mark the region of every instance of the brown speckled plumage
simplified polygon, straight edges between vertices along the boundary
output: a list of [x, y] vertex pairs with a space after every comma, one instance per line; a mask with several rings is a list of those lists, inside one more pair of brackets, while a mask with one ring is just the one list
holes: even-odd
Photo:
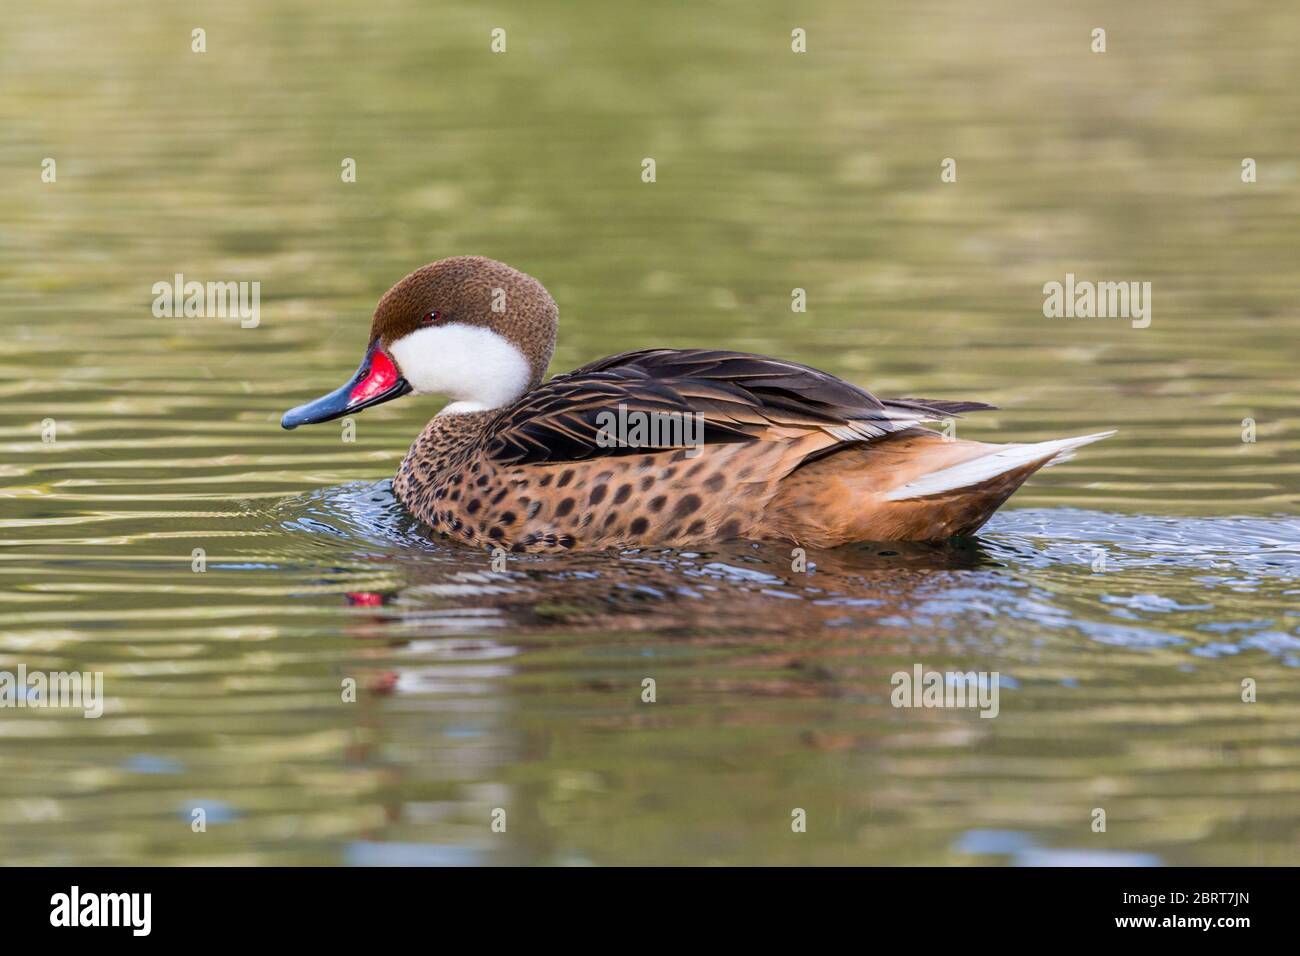
[[[370, 341], [384, 348], [433, 320], [483, 326], [503, 336], [525, 356], [531, 376], [523, 396], [501, 408], [437, 415], [414, 441], [393, 483], [397, 497], [433, 530], [468, 545], [519, 551], [553, 551], [650, 546], [682, 546], [729, 538], [774, 539], [824, 548], [856, 540], [936, 539], [973, 532], [1049, 455], [962, 489], [894, 501], [889, 492], [941, 469], [987, 455], [995, 445], [946, 440], [918, 423], [991, 407], [980, 403], [876, 398], [862, 389], [813, 368], [773, 358], [730, 351], [649, 349], [606, 358], [542, 383], [555, 343], [558, 310], [541, 283], [507, 266], [479, 257], [456, 257], [422, 267], [388, 291], [377, 306]], [[600, 415], [620, 408], [649, 415], [668, 412], [700, 416], [703, 445], [662, 443], [655, 447], [605, 447], [600, 438]]]

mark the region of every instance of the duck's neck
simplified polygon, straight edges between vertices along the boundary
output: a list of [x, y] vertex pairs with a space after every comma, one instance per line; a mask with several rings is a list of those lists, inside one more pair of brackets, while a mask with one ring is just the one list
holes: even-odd
[[443, 466], [474, 448], [490, 420], [498, 413], [500, 409], [487, 409], [456, 412], [445, 409], [430, 420], [412, 448], [410, 457], [418, 456], [425, 460], [438, 459]]
[[435, 527], [438, 523], [434, 502], [444, 494], [448, 485], [463, 481], [465, 469], [476, 470], [474, 458], [486, 429], [496, 410], [434, 416], [413, 443], [394, 478], [394, 492], [407, 508]]
[[455, 416], [490, 411], [495, 409], [488, 408], [484, 403], [475, 401], [454, 401], [447, 405], [438, 413], [439, 417], [446, 416]]

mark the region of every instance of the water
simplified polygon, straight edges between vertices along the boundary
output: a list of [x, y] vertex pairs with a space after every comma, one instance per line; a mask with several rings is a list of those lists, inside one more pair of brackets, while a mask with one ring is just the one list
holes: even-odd
[[[1044, 16], [1035, 4], [824, 4], [795, 18], [776, 3], [620, 11], [589, 3], [504, 4], [493, 11], [280, 2], [190, 12], [65, 1], [9, 9], [0, 43], [0, 539], [0, 669], [103, 671], [107, 700], [99, 720], [64, 710], [0, 710], [0, 858], [9, 863], [1293, 863], [1300, 831], [1300, 418], [1297, 414], [1297, 216], [1296, 11], [1279, 5], [1117, 4]], [[492, 254], [540, 277], [561, 304], [559, 371], [621, 349], [658, 345], [739, 347], [810, 362], [884, 394], [991, 400], [1003, 409], [961, 421], [965, 438], [1032, 441], [1117, 427], [1119, 434], [1032, 480], [972, 543], [864, 545], [808, 554], [811, 573], [792, 572], [789, 548], [736, 543], [700, 550], [491, 559], [429, 539], [393, 500], [387, 478], [436, 403], [409, 399], [364, 412], [350, 444], [335, 423], [284, 434], [279, 413], [336, 385], [356, 367], [374, 299], [412, 267], [446, 254]], [[1041, 286], [1066, 275], [1153, 282], [1153, 324], [1043, 318]], [[186, 278], [262, 282], [261, 323], [153, 317], [151, 285]], [[892, 674], [924, 668], [1000, 673], [1000, 714], [891, 706]], [[1110, 52], [1086, 52], [1093, 21], [1107, 24]], [[809, 54], [788, 54], [791, 27], [809, 30]], [[509, 53], [488, 53], [488, 30], [508, 28]], [[958, 159], [958, 183], [939, 184], [939, 160]], [[1259, 182], [1239, 182], [1245, 155], [1259, 161]], [[202, 25], [209, 52], [190, 53], [190, 29]], [[809, 312], [790, 312], [792, 288], [807, 289]], [[357, 159], [357, 183], [339, 182], [342, 158]], [[645, 156], [657, 158], [658, 182], [640, 182]], [[57, 182], [41, 183], [42, 158], [57, 159]], [[793, 809], [807, 811], [807, 833], [790, 832]]]

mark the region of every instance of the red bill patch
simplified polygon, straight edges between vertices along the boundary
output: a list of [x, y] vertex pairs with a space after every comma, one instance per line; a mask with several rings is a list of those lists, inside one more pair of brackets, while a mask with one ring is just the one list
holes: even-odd
[[394, 364], [383, 350], [376, 348], [370, 358], [370, 367], [368, 373], [352, 390], [349, 396], [349, 404], [368, 400], [386, 392], [394, 386], [400, 376]]

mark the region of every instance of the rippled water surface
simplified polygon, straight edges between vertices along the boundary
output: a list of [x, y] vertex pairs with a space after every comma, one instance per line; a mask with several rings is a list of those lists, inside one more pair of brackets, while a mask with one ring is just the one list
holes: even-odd
[[[104, 716], [32, 708], [0, 710], [0, 859], [7, 863], [1295, 863], [1300, 852], [1300, 310], [1300, 111], [1295, 110], [1300, 13], [1287, 4], [882, 3], [651, 5], [240, 2], [201, 8], [60, 0], [6, 9], [0, 65], [0, 669], [103, 671]], [[376, 296], [415, 265], [456, 252], [490, 254], [540, 277], [561, 304], [557, 371], [631, 347], [713, 345], [778, 354], [825, 368], [881, 394], [989, 400], [1002, 409], [961, 421], [962, 438], [1030, 441], [1117, 427], [1119, 434], [1031, 481], [975, 540], [941, 546], [867, 544], [808, 555], [809, 572], [792, 571], [790, 549], [733, 542], [703, 551], [512, 557], [506, 566], [430, 537], [395, 503], [388, 478], [437, 401], [409, 399], [358, 415], [352, 443], [336, 423], [283, 433], [279, 413], [340, 383], [357, 365]], [[1042, 285], [1065, 276], [1153, 283], [1153, 321], [1044, 319]], [[153, 317], [151, 286], [174, 276], [262, 283], [260, 323]], [[924, 669], [999, 672], [1000, 714], [891, 706], [892, 674]], [[1108, 53], [1088, 52], [1090, 29], [1108, 27]], [[808, 30], [808, 54], [788, 52], [793, 27]], [[508, 30], [508, 53], [489, 52], [492, 28]], [[957, 158], [958, 182], [939, 182], [942, 158]], [[1258, 182], [1241, 183], [1242, 157], [1258, 161]], [[791, 289], [807, 290], [808, 312], [790, 312]], [[207, 53], [190, 52], [194, 27], [207, 30]], [[357, 160], [357, 182], [340, 182], [343, 158]], [[657, 182], [640, 181], [644, 157], [656, 158]]]

